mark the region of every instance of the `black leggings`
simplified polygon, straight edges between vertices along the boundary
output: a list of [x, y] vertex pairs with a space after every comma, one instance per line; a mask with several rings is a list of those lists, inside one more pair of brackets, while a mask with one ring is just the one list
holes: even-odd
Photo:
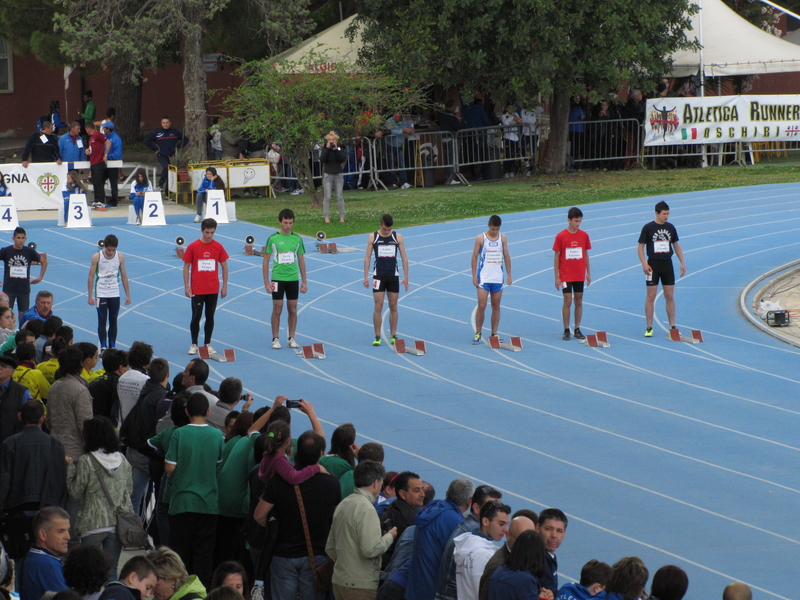
[[[97, 307], [98, 317], [98, 332], [101, 348], [114, 348], [117, 336], [117, 318], [120, 307], [120, 297], [114, 297], [112, 298], [99, 298]], [[106, 337], [106, 323], [108, 320], [108, 345]]]
[[206, 294], [202, 295], [195, 295], [191, 298], [192, 308], [192, 317], [190, 325], [190, 331], [193, 344], [197, 345], [199, 332], [200, 320], [203, 313], [203, 308], [205, 308], [204, 345], [210, 344], [214, 326], [214, 317], [218, 299], [218, 294]]

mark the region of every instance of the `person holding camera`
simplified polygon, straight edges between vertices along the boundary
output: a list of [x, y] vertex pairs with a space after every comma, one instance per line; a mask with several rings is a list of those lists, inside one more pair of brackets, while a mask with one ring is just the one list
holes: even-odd
[[251, 395], [243, 392], [243, 383], [239, 378], [233, 377], [228, 377], [221, 382], [218, 392], [219, 400], [211, 404], [209, 414], [207, 418], [207, 423], [212, 426], [224, 432], [225, 419], [230, 412], [236, 409], [236, 407], [241, 400], [246, 401], [241, 412], [248, 412], [252, 404], [253, 400]]
[[343, 193], [344, 178], [343, 173], [343, 166], [347, 159], [347, 153], [339, 144], [339, 136], [333, 130], [326, 135], [326, 142], [321, 152], [320, 159], [323, 171], [323, 188], [324, 192], [323, 205], [324, 218], [326, 223], [330, 223], [329, 213], [330, 203], [333, 188], [335, 187], [339, 217], [340, 222], [345, 223], [345, 213]]

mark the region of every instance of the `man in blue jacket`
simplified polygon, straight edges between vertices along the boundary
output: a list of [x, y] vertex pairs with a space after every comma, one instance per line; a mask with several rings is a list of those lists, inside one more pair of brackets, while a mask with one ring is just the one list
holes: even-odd
[[595, 596], [605, 589], [606, 582], [610, 576], [612, 569], [608, 564], [592, 559], [584, 565], [582, 569], [579, 583], [567, 583], [559, 590], [555, 600], [587, 600]]
[[67, 170], [71, 170], [75, 167], [71, 163], [83, 161], [87, 161], [86, 150], [84, 146], [84, 140], [80, 135], [81, 125], [77, 120], [71, 123], [70, 130], [59, 138], [59, 149], [62, 161], [70, 163]]
[[415, 523], [416, 532], [405, 597], [409, 600], [433, 600], [436, 590], [437, 578], [443, 551], [451, 533], [463, 520], [463, 513], [468, 510], [474, 489], [474, 485], [466, 479], [456, 479], [450, 483], [444, 500], [435, 500], [429, 504], [417, 515]]
[[181, 148], [188, 145], [189, 139], [178, 130], [171, 127], [171, 122], [169, 116], [163, 116], [161, 122], [161, 127], [154, 130], [145, 138], [144, 142], [147, 148], [156, 152], [157, 158], [162, 167], [162, 171], [159, 180], [159, 185], [162, 190], [166, 190], [168, 171], [171, 159], [175, 154], [177, 148]]
[[548, 589], [555, 595], [558, 590], [557, 559], [555, 553], [563, 541], [566, 534], [568, 519], [561, 509], [549, 508], [542, 511], [539, 516], [539, 523], [536, 530], [540, 535], [545, 543], [547, 553], [545, 557], [546, 561], [546, 574], [540, 578], [541, 588]]
[[34, 519], [33, 526], [35, 545], [22, 559], [17, 570], [17, 582], [21, 600], [38, 600], [46, 592], [58, 592], [68, 587], [63, 574], [62, 558], [67, 554], [70, 526], [68, 513], [59, 507], [52, 506], [41, 509]]
[[[106, 158], [107, 161], [121, 161], [123, 157], [123, 143], [120, 137], [115, 130], [115, 125], [113, 121], [107, 120], [101, 124], [102, 132], [111, 143]], [[118, 197], [119, 167], [112, 168], [106, 167], [105, 173], [110, 185], [110, 196], [106, 199], [109, 206], [116, 207], [119, 201]]]

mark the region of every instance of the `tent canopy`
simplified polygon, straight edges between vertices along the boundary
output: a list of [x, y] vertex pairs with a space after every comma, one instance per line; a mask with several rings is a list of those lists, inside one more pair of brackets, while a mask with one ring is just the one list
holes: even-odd
[[742, 18], [720, 0], [694, 0], [701, 8], [692, 18], [692, 31], [686, 32], [689, 40], [696, 39], [702, 44], [702, 51], [678, 51], [672, 55], [673, 65], [670, 75], [674, 77], [683, 77], [700, 74], [701, 60], [704, 74], [709, 77], [792, 72], [800, 71], [800, 47], [766, 32]]
[[338, 62], [355, 63], [358, 57], [358, 50], [362, 47], [361, 36], [357, 35], [352, 43], [345, 34], [350, 25], [357, 15], [353, 15], [325, 30], [301, 42], [297, 45], [270, 59], [274, 63], [289, 62], [304, 63], [312, 51], [326, 56], [327, 61], [325, 65], [319, 65], [319, 70], [330, 70]]

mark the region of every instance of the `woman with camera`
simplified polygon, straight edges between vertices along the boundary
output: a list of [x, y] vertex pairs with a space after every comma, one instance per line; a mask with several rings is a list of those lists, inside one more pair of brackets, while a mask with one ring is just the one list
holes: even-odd
[[323, 169], [323, 188], [324, 192], [323, 205], [324, 218], [326, 223], [330, 223], [329, 212], [332, 189], [335, 185], [340, 223], [345, 223], [345, 213], [343, 193], [343, 166], [347, 159], [347, 153], [339, 144], [339, 136], [333, 130], [326, 135], [326, 141], [319, 158]]

